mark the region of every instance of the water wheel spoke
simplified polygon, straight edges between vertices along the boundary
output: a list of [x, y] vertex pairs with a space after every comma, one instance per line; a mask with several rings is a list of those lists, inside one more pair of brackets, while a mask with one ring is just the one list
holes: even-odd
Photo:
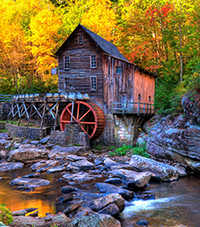
[[88, 134], [86, 130], [85, 130], [83, 126], [81, 126], [82, 130], [86, 133]]
[[[66, 109], [70, 115], [71, 117], [72, 114], [70, 110], [69, 111], [68, 106]], [[76, 121], [76, 118], [73, 116], [72, 116], [75, 121]]]
[[82, 124], [88, 125], [93, 124], [97, 124], [94, 122], [79, 122]]
[[79, 120], [81, 121], [91, 110], [91, 107]]
[[92, 128], [93, 131], [94, 129], [93, 124], [92, 126], [90, 123], [90, 127]]
[[79, 119], [80, 106], [80, 102], [78, 102], [77, 107], [77, 119]]
[[64, 123], [70, 123], [72, 121], [66, 120], [62, 120], [59, 122]]

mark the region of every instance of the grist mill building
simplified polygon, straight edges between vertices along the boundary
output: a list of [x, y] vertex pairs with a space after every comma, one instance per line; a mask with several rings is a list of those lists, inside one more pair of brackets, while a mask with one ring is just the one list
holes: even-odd
[[147, 119], [154, 114], [153, 106], [155, 89], [155, 75], [139, 67], [133, 63], [131, 63], [119, 52], [116, 46], [102, 38], [85, 27], [79, 24], [62, 45], [55, 54], [58, 60], [58, 92], [64, 92], [72, 86], [77, 92], [86, 93], [90, 96], [90, 101], [99, 106], [103, 111], [105, 115], [105, 128], [101, 138], [104, 142], [119, 143], [132, 143], [135, 136], [136, 129]]

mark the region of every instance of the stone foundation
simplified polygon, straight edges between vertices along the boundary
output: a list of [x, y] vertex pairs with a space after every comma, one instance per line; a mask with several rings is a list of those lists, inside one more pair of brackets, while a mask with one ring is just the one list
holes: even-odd
[[138, 130], [141, 126], [143, 122], [148, 121], [146, 120], [150, 118], [149, 116], [127, 115], [119, 115], [105, 114], [106, 123], [105, 124], [105, 128], [103, 134], [97, 140], [92, 142], [93, 145], [101, 145], [106, 146], [115, 145], [113, 146], [119, 147], [123, 145], [124, 144], [129, 145], [133, 145], [138, 134]]
[[49, 142], [53, 144], [58, 144], [62, 146], [66, 146], [75, 145], [84, 146], [84, 147], [89, 149], [90, 147], [90, 141], [88, 135], [84, 132], [83, 132], [78, 124], [67, 124], [65, 128], [65, 131], [52, 131], [50, 136], [50, 140]]
[[41, 139], [47, 135], [49, 134], [49, 128], [43, 128], [42, 130], [39, 128], [29, 128], [22, 126], [13, 125], [9, 124], [6, 124], [5, 127], [8, 131], [12, 137], [22, 137], [27, 138], [31, 140], [34, 140]]

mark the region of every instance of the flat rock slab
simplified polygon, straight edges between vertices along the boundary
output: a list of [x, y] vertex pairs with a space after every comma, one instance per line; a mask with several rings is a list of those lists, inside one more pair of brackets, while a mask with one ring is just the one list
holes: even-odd
[[44, 144], [45, 144], [50, 140], [50, 136], [49, 136], [42, 138], [39, 142], [39, 143]]
[[134, 193], [133, 192], [126, 189], [121, 188], [114, 185], [109, 184], [105, 183], [96, 183], [95, 186], [99, 188], [100, 192], [105, 193], [117, 193], [121, 195], [124, 199], [132, 199], [134, 197]]
[[78, 161], [86, 159], [87, 158], [75, 155], [66, 155], [66, 160], [69, 161], [75, 162]]
[[95, 165], [94, 164], [90, 162], [85, 159], [82, 160], [70, 163], [72, 164], [70, 165], [77, 167], [81, 170], [88, 170], [94, 168]]
[[97, 212], [100, 214], [108, 214], [112, 216], [119, 216], [120, 213], [119, 210], [118, 206], [115, 204], [111, 204], [102, 209]]
[[0, 139], [0, 146], [5, 146], [11, 142], [5, 139]]
[[115, 170], [113, 170], [109, 172], [112, 176], [117, 176], [122, 177], [122, 178], [127, 186], [131, 188], [132, 187], [136, 187], [140, 188], [146, 186], [150, 180], [152, 175], [150, 172], [138, 172], [140, 173], [131, 170], [119, 169]]
[[63, 157], [64, 156], [72, 154], [75, 155], [82, 155], [84, 154], [86, 150], [85, 151], [85, 147], [78, 146], [68, 147], [54, 146], [52, 150], [49, 153], [48, 157], [51, 159], [59, 159]]
[[113, 216], [102, 214], [93, 214], [95, 215], [85, 216], [80, 218], [76, 218], [72, 220], [72, 221], [67, 224], [67, 227], [121, 227], [121, 226], [120, 222], [112, 217]]
[[178, 173], [177, 169], [167, 164], [156, 161], [152, 159], [147, 158], [137, 155], [133, 155], [130, 160], [129, 165], [137, 168], [144, 172], [145, 171], [150, 172], [152, 173], [152, 177], [156, 178], [157, 180], [166, 181], [170, 181], [177, 180], [178, 178]]
[[24, 163], [33, 162], [34, 162], [35, 159], [35, 162], [39, 160], [37, 159], [48, 159], [48, 155], [49, 151], [46, 149], [38, 149], [33, 145], [26, 146], [24, 145], [25, 146], [20, 146], [20, 148], [12, 151], [10, 151], [8, 159], [8, 161], [20, 161]]
[[65, 214], [68, 214], [79, 208], [83, 203], [85, 201], [81, 200], [79, 201], [77, 201], [71, 204], [68, 204], [67, 208], [63, 211], [61, 211]]
[[20, 162], [8, 162], [0, 164], [0, 172], [3, 172], [12, 170], [19, 169], [23, 168], [24, 164]]
[[61, 189], [61, 192], [64, 193], [69, 193], [74, 191], [78, 191], [79, 190], [75, 187], [70, 185], [65, 185], [67, 186], [63, 186]]
[[12, 140], [10, 139], [12, 139], [9, 134], [10, 133], [0, 133], [0, 139]]
[[56, 167], [54, 166], [61, 164], [57, 161], [51, 160], [43, 160], [34, 164], [30, 167], [32, 170], [33, 171], [40, 172], [44, 172], [54, 167]]
[[31, 226], [38, 227], [44, 227], [45, 225], [45, 221], [41, 219], [28, 216], [29, 217], [23, 216], [14, 216], [13, 219], [12, 225], [16, 227], [33, 227]]
[[125, 202], [124, 198], [119, 194], [117, 193], [114, 193], [107, 195], [103, 197], [93, 200], [90, 202], [89, 206], [93, 211], [97, 211], [101, 210], [110, 205], [113, 204], [117, 205], [117, 208], [118, 206], [120, 212], [122, 212], [124, 210], [125, 206]]
[[116, 162], [109, 158], [106, 158], [104, 161], [104, 165], [107, 167], [115, 166], [118, 165]]
[[66, 169], [65, 168], [64, 166], [56, 166], [47, 170], [47, 173], [53, 173], [60, 172]]
[[[52, 225], [50, 226], [54, 227], [52, 226], [57, 226], [57, 224], [62, 224], [58, 226], [67, 226], [65, 227], [69, 226], [67, 225], [68, 221], [71, 221], [71, 219], [67, 217], [64, 213], [58, 213], [54, 215], [53, 214], [52, 222], [51, 220]], [[55, 225], [52, 224], [55, 223]]]
[[20, 177], [18, 178], [17, 178], [11, 181], [10, 184], [12, 185], [23, 186], [23, 187], [28, 189], [41, 187], [42, 186], [46, 186], [50, 184], [50, 181], [39, 178], [35, 179], [36, 178], [31, 179], [33, 178], [26, 178]]
[[87, 173], [78, 172], [80, 173], [72, 174], [67, 174], [67, 173], [62, 176], [63, 180], [72, 181], [79, 182], [77, 183], [82, 183], [94, 180], [98, 177], [96, 176], [97, 175], [93, 176]]

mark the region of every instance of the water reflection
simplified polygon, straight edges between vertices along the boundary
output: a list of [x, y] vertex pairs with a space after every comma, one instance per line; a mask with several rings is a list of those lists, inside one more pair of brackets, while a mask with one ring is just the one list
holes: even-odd
[[17, 186], [13, 186], [9, 184], [10, 181], [19, 176], [22, 176], [31, 173], [31, 170], [28, 168], [22, 170], [18, 170], [2, 173], [0, 173], [0, 177], [4, 177], [0, 182], [0, 203], [6, 204], [8, 208], [12, 211], [19, 210], [32, 207], [33, 208], [38, 208], [39, 214], [40, 217], [44, 217], [47, 212], [51, 213], [55, 213], [61, 210], [61, 206], [56, 200], [56, 198], [62, 195], [60, 189], [66, 183], [55, 181], [60, 175], [41, 174], [41, 178], [43, 178], [51, 181], [50, 185], [46, 187], [37, 188], [33, 191], [28, 192], [26, 191], [17, 189]]

